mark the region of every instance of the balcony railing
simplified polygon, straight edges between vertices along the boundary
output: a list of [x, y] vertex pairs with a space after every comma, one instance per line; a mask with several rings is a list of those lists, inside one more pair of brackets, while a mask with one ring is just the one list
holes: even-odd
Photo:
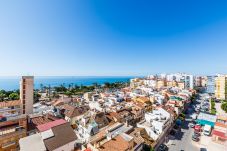
[[19, 129], [21, 130], [17, 130], [13, 132], [5, 134], [0, 136], [0, 141], [2, 141], [13, 138], [21, 138], [25, 136], [26, 134], [26, 130], [24, 129]]

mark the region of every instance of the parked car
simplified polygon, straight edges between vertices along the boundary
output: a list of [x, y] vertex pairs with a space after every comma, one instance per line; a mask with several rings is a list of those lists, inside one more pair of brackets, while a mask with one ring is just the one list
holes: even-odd
[[212, 129], [210, 125], [205, 125], [203, 130], [203, 134], [207, 136], [209, 136], [211, 132], [211, 128]]
[[198, 131], [194, 131], [194, 134], [192, 134], [198, 137], [200, 136], [200, 133]]
[[198, 124], [196, 124], [194, 128], [195, 131], [201, 132], [201, 128], [203, 128]]
[[168, 147], [164, 144], [162, 144], [158, 147], [157, 151], [168, 151]]
[[189, 124], [189, 127], [194, 128], [195, 124], [194, 122], [193, 122]]
[[198, 140], [199, 142], [199, 137], [193, 134], [192, 136], [192, 140], [197, 142]]
[[170, 133], [170, 135], [175, 136], [176, 132], [175, 130], [171, 130]]

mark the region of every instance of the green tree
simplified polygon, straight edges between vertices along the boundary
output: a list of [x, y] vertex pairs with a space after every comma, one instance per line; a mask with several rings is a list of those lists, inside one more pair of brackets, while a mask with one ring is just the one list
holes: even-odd
[[67, 97], [72, 97], [73, 93], [71, 91], [67, 90], [65, 93], [65, 95], [69, 96]]
[[3, 101], [6, 96], [6, 94], [2, 91], [0, 91], [0, 101]]
[[112, 85], [108, 82], [105, 82], [104, 84], [104, 88], [110, 88], [111, 86]]
[[227, 114], [227, 103], [222, 103], [221, 107], [223, 111], [224, 110]]
[[38, 100], [42, 97], [41, 96], [36, 90], [34, 93], [34, 103], [36, 103], [40, 101]]
[[19, 94], [15, 92], [14, 92], [10, 94], [9, 97], [10, 100], [18, 100], [19, 98]]

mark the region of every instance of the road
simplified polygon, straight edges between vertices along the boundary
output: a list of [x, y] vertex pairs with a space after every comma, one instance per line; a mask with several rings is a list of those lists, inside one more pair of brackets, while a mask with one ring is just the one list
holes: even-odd
[[191, 137], [193, 133], [193, 129], [189, 127], [189, 124], [191, 120], [190, 115], [194, 113], [191, 110], [190, 114], [187, 114], [186, 117], [185, 122], [182, 123], [182, 125], [181, 130], [180, 130], [176, 133], [174, 138], [169, 141], [167, 145], [169, 147], [169, 151], [179, 151], [183, 150], [186, 151], [198, 151], [201, 149], [197, 147], [196, 148], [195, 142], [191, 140]]
[[221, 103], [219, 102], [220, 103], [215, 103], [215, 107], [217, 112], [217, 115], [225, 115], [226, 114], [225, 111], [224, 112], [221, 108]]

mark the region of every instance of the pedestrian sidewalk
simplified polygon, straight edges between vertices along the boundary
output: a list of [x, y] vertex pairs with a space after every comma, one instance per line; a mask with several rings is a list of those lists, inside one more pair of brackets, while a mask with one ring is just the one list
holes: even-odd
[[225, 151], [227, 150], [227, 146], [225, 145], [218, 144], [212, 141], [210, 136], [206, 136], [202, 135], [200, 138], [200, 139], [199, 143], [196, 143], [196, 145], [200, 148], [205, 148], [209, 151]]

